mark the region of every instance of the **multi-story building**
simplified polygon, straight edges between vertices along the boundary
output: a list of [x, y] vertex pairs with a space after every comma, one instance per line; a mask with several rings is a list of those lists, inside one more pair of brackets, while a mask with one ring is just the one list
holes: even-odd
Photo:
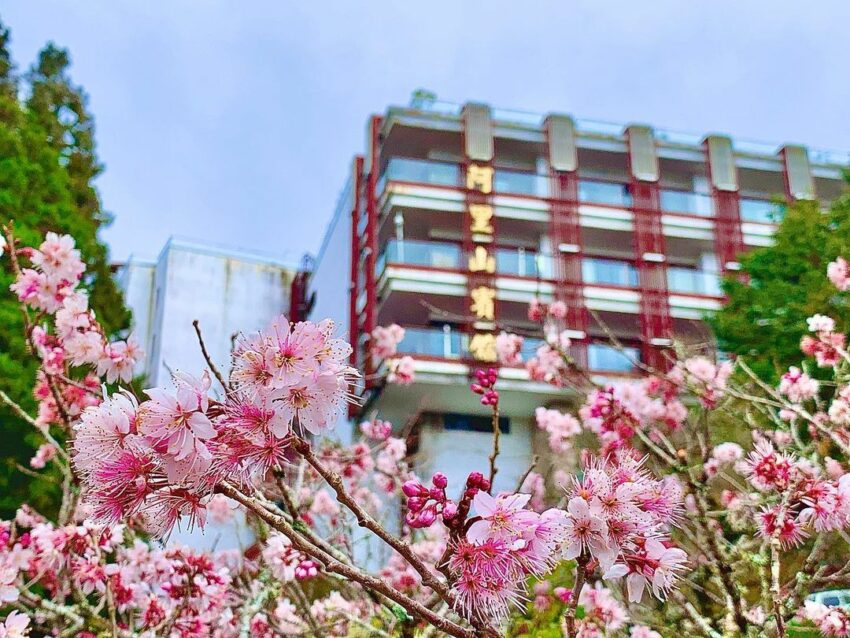
[[[607, 345], [606, 329], [615, 335], [633, 358], [658, 367], [673, 337], [686, 342], [704, 342], [710, 338], [702, 318], [721, 304], [718, 276], [738, 268], [738, 255], [750, 247], [768, 245], [782, 201], [836, 197], [844, 187], [840, 169], [850, 163], [849, 155], [815, 151], [793, 144], [782, 146], [733, 141], [722, 135], [684, 135], [635, 124], [624, 126], [581, 120], [562, 114], [539, 115], [498, 110], [483, 104], [454, 105], [428, 101], [407, 108], [392, 107], [367, 121], [365, 154], [356, 156], [312, 275], [316, 317], [331, 316], [345, 325], [355, 346], [352, 362], [366, 373], [361, 407], [351, 412], [352, 419], [377, 413], [400, 427], [412, 425], [424, 473], [438, 455], [441, 468], [485, 466], [491, 438], [485, 410], [465, 388], [471, 371], [495, 361], [494, 336], [502, 328], [530, 335], [538, 327], [526, 318], [531, 299], [566, 302], [574, 359], [596, 375], [631, 374], [632, 360]], [[504, 428], [502, 485], [512, 486], [538, 445], [531, 419], [533, 408], [565, 397], [547, 385], [531, 381], [521, 367], [501, 367], [499, 385]], [[407, 330], [398, 352], [415, 358], [416, 380], [409, 388], [382, 383], [380, 364], [368, 354], [369, 334], [376, 326], [398, 323]], [[528, 355], [539, 345], [539, 336], [525, 339]], [[454, 463], [445, 456], [465, 455], [464, 463]]]
[[167, 385], [172, 371], [200, 371], [206, 367], [192, 322], [198, 319], [211, 355], [225, 373], [229, 368], [233, 334], [240, 332], [248, 332], [266, 327], [273, 318], [281, 314], [291, 315], [290, 299], [292, 290], [300, 281], [297, 262], [259, 253], [185, 239], [171, 237], [155, 261], [132, 256], [118, 267], [117, 278], [133, 315], [133, 332], [146, 353], [137, 374], [145, 374], [149, 385]]

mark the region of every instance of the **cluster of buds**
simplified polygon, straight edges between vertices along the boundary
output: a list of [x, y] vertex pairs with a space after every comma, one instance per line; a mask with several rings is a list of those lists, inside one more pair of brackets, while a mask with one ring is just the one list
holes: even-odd
[[470, 389], [477, 394], [482, 395], [481, 404], [484, 405], [497, 406], [499, 399], [498, 392], [494, 389], [498, 374], [495, 368], [490, 368], [487, 370], [476, 370], [475, 375], [477, 382], [471, 384]]
[[407, 524], [414, 528], [426, 528], [431, 526], [437, 519], [441, 515], [445, 522], [454, 518], [457, 514], [458, 509], [456, 503], [447, 498], [445, 490], [448, 483], [447, 477], [442, 473], [438, 472], [433, 475], [431, 482], [433, 487], [429, 488], [415, 480], [406, 481], [402, 487], [403, 492], [407, 497], [407, 503], [408, 511], [405, 518]]
[[301, 561], [295, 569], [294, 573], [296, 580], [305, 580], [316, 577], [319, 572], [319, 564], [312, 560], [306, 559]]
[[473, 502], [474, 497], [481, 491], [489, 492], [491, 485], [489, 480], [480, 472], [474, 471], [468, 475], [464, 491], [457, 506], [451, 511], [452, 515], [448, 516], [444, 513], [443, 519], [446, 526], [451, 529], [456, 531], [463, 528]]

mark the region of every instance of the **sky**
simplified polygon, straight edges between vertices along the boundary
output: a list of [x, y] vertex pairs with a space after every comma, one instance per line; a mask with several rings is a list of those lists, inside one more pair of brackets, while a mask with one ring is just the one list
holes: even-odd
[[411, 92], [422, 87], [451, 102], [484, 101], [494, 106], [544, 113], [554, 111], [605, 121], [646, 123], [672, 130], [725, 133], [735, 137], [850, 151], [849, 1], [725, 0], [578, 1], [572, 0], [383, 2], [247, 0], [240, 1], [3, 0], [0, 16], [12, 30], [12, 50], [19, 67], [27, 68], [42, 45], [51, 40], [71, 50], [73, 80], [86, 88], [96, 121], [99, 156], [107, 168], [97, 182], [105, 207], [116, 219], [104, 233], [114, 259], [156, 256], [171, 234], [269, 253], [291, 260], [318, 250], [353, 155], [364, 150], [366, 117], [408, 102]]

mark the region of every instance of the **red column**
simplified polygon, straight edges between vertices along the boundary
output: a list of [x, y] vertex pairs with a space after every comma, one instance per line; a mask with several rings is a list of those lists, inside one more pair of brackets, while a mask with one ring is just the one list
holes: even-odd
[[[361, 369], [361, 362], [366, 362], [366, 357], [360, 345], [361, 327], [361, 317], [357, 307], [357, 302], [360, 292], [361, 273], [359, 268], [362, 242], [358, 232], [358, 227], [361, 215], [364, 157], [356, 156], [352, 164], [352, 207], [350, 213], [350, 227], [349, 301], [349, 339], [352, 346], [352, 351], [350, 357], [350, 365], [356, 369]], [[353, 402], [348, 404], [348, 417], [352, 418], [357, 414], [358, 406]], [[353, 384], [349, 391], [355, 393], [356, 388]]]
[[[365, 270], [364, 281], [366, 293], [366, 301], [363, 325], [363, 333], [370, 334], [377, 324], [377, 285], [375, 272], [377, 255], [377, 243], [378, 201], [377, 184], [380, 167], [380, 131], [382, 120], [381, 116], [372, 116], [369, 125], [369, 165], [364, 167], [367, 172], [365, 183], [366, 190], [365, 197], [367, 221], [364, 247], [365, 259], [364, 266]], [[374, 369], [374, 363], [368, 353], [368, 339], [366, 345], [367, 351], [364, 356], [366, 380], [366, 389], [370, 388], [375, 384]]]
[[580, 368], [586, 369], [588, 362], [587, 346], [588, 314], [584, 299], [582, 267], [583, 259], [583, 246], [581, 226], [579, 214], [578, 176], [576, 171], [558, 171], [550, 167], [551, 201], [550, 231], [553, 256], [554, 275], [556, 281], [555, 298], [565, 303], [567, 307], [566, 327], [577, 333], [584, 333], [584, 338], [572, 338], [571, 354]]
[[745, 249], [741, 225], [737, 170], [735, 166], [731, 143], [726, 137], [711, 136], [704, 141], [709, 180], [711, 184], [714, 208], [715, 240], [715, 251], [720, 271], [725, 274], [736, 271], [738, 267], [738, 257]]
[[[667, 284], [666, 246], [664, 237], [658, 180], [658, 174], [652, 179], [642, 179], [637, 176], [638, 171], [632, 164], [632, 152], [628, 154], [631, 179], [630, 187], [634, 223], [633, 242], [641, 292], [640, 311], [640, 323], [642, 358], [646, 364], [662, 371], [669, 366], [661, 348], [672, 336], [672, 325]], [[631, 130], [626, 135], [631, 147]]]

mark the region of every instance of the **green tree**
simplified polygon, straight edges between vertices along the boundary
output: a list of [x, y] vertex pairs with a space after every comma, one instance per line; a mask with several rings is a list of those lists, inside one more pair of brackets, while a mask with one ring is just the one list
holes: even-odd
[[[17, 74], [9, 50], [9, 30], [0, 22], [0, 222], [13, 221], [16, 235], [24, 244], [37, 245], [48, 230], [74, 235], [88, 268], [85, 283], [90, 292], [92, 306], [105, 329], [112, 333], [125, 329], [129, 322], [129, 314], [110, 272], [107, 248], [98, 238], [98, 233], [111, 219], [103, 210], [93, 181], [102, 170], [95, 151], [93, 119], [86, 109], [87, 99], [83, 91], [71, 82], [68, 73], [70, 59], [67, 51], [49, 43], [40, 53], [37, 61], [24, 77]], [[3, 443], [0, 454], [0, 516], [9, 516], [21, 502], [28, 501], [49, 512], [55, 493], [48, 472], [45, 479], [32, 479], [15, 470], [16, 465], [26, 466], [40, 440], [30, 428], [4, 408], [0, 408], [0, 427]], [[22, 319], [17, 303], [8, 292], [0, 296], [0, 388], [30, 411], [36, 408], [31, 394], [36, 368], [26, 355]], [[0, 290], [7, 290], [13, 279], [5, 269], [0, 275]]]
[[748, 363], [765, 379], [774, 381], [791, 365], [800, 360], [799, 336], [807, 331], [806, 319], [816, 313], [826, 313], [833, 317], [844, 330], [850, 327], [850, 307], [842, 303], [835, 289], [825, 277], [827, 264], [838, 256], [850, 257], [850, 196], [844, 195], [833, 202], [825, 212], [817, 202], [800, 202], [790, 205], [779, 223], [773, 246], [754, 249], [741, 257], [743, 278], [731, 277], [723, 280], [722, 287], [728, 301], [710, 320], [721, 350], [747, 357]]

